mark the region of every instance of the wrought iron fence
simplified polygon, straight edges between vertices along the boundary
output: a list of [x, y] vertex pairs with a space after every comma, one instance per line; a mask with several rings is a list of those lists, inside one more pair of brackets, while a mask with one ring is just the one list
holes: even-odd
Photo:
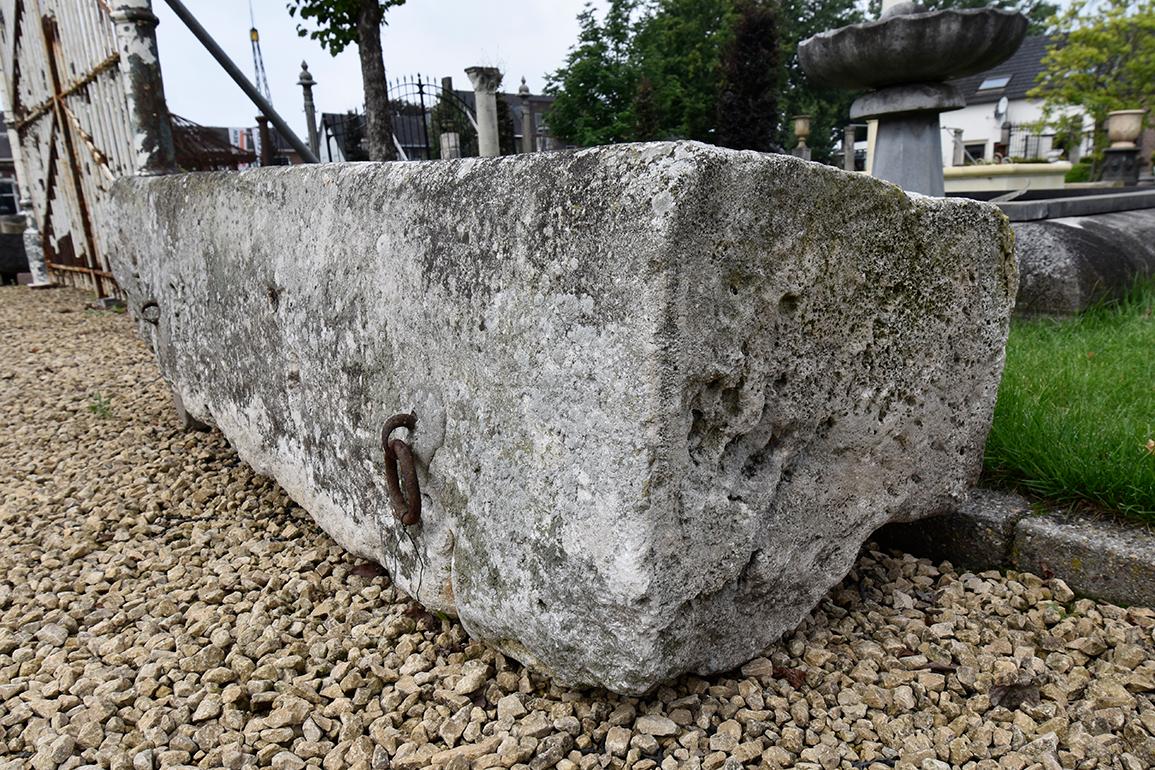
[[443, 78], [439, 81], [418, 75], [400, 78], [391, 82], [389, 88], [392, 128], [399, 152], [399, 158], [407, 160], [426, 160], [442, 158], [441, 135], [448, 132], [457, 133], [458, 155], [467, 157], [478, 155], [475, 111], [463, 95], [454, 89], [450, 78]]
[[1001, 142], [996, 144], [995, 152], [1005, 159], [1024, 160], [1048, 160], [1060, 156], [1068, 160], [1077, 160], [1091, 150], [1093, 142], [1093, 131], [1087, 131], [1078, 136], [1067, 137], [1049, 128], [1041, 128], [1036, 124], [1004, 124], [1002, 131]]

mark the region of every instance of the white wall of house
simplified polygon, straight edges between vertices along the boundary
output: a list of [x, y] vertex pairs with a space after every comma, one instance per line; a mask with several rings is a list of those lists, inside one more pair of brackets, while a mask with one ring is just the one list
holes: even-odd
[[[976, 160], [994, 161], [995, 145], [1003, 141], [1002, 123], [1025, 124], [1041, 120], [1043, 116], [1042, 100], [1019, 99], [1009, 101], [1006, 116], [995, 118], [996, 103], [988, 103], [969, 105], [961, 109], [940, 114], [940, 124], [943, 128], [942, 147], [944, 167], [952, 165], [953, 149], [953, 133], [948, 129], [963, 128], [963, 144], [968, 147], [980, 143], [983, 148], [981, 155], [971, 151]], [[1052, 149], [1052, 137], [1045, 134], [1038, 139], [1037, 154], [1042, 155]], [[1018, 154], [1024, 151], [1021, 146], [1011, 147], [1011, 154]], [[1089, 121], [1084, 130], [1090, 130]]]
[[[983, 144], [983, 154], [975, 159], [993, 160], [995, 144], [1002, 141], [1002, 123], [1021, 124], [1042, 119], [1042, 101], [1021, 99], [1009, 101], [1006, 116], [995, 117], [996, 102], [969, 105], [961, 109], [940, 114], [940, 125], [944, 128], [943, 139], [943, 161], [945, 166], [950, 166], [953, 154], [952, 134], [949, 129], [963, 128], [963, 145]], [[1049, 147], [1040, 151], [1045, 152]]]

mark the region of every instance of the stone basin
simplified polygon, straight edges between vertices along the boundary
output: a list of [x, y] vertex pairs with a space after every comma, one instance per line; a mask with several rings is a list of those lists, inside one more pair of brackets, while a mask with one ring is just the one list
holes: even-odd
[[[1017, 275], [1007, 221], [991, 204], [910, 196], [884, 182], [791, 158], [678, 142], [423, 163], [353, 163], [119, 179], [110, 210], [115, 276], [163, 373], [193, 418], [219, 427], [243, 460], [278, 481], [345, 549], [385, 565], [396, 585], [434, 611], [457, 615], [470, 634], [563, 682], [637, 694], [683, 672], [716, 673], [741, 665], [798, 624], [850, 568], [862, 543], [883, 522], [913, 520], [957, 504], [977, 475], [995, 400]], [[410, 445], [421, 503], [417, 522], [404, 523], [392, 501], [381, 430], [400, 414], [416, 415], [397, 436]]]
[[814, 84], [819, 86], [855, 89], [880, 88], [904, 83], [937, 82], [982, 72], [1002, 62], [1017, 49], [1027, 30], [1027, 19], [1020, 12], [993, 8], [953, 9], [894, 15], [821, 33], [806, 40], [799, 47], [800, 62]]

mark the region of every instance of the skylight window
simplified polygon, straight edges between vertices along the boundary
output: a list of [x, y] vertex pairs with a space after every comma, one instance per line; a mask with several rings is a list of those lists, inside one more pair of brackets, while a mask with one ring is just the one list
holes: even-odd
[[978, 89], [979, 91], [1000, 89], [1005, 87], [1009, 82], [1012, 76], [1008, 75], [1001, 75], [987, 78], [980, 84]]

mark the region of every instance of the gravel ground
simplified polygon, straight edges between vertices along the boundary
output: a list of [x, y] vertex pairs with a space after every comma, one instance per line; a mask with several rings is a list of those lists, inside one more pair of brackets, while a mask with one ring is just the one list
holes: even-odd
[[390, 585], [387, 575], [344, 554], [274, 483], [244, 468], [219, 433], [181, 433], [150, 355], [121, 315], [85, 309], [78, 291], [0, 290], [0, 583], [0, 768], [306, 767], [343, 768], [735, 768], [739, 767], [972, 769], [1147, 768], [1155, 767], [1155, 611], [1077, 600], [1062, 582], [1019, 573], [959, 573], [949, 565], [865, 549], [852, 572], [790, 637], [729, 676], [683, 678], [642, 699], [562, 689], [468, 638], [458, 623], [428, 615]]

